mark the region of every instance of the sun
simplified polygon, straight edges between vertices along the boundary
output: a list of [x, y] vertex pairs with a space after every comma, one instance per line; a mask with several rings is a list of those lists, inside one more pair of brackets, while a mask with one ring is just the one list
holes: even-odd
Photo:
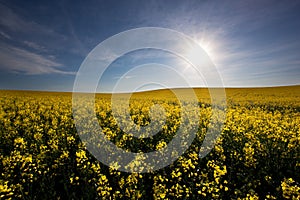
[[[215, 50], [215, 46], [216, 46], [213, 41], [202, 38], [203, 39], [195, 39], [194, 37], [194, 41], [207, 53], [209, 57], [213, 59], [214, 58], [216, 57]], [[196, 54], [197, 54], [197, 52], [193, 52]]]
[[193, 77], [197, 77], [197, 82], [203, 78], [200, 74], [199, 78], [199, 71], [194, 69], [198, 68], [193, 65], [195, 64], [203, 70], [213, 64], [213, 65], [218, 64], [216, 49], [217, 49], [214, 41], [207, 40], [203, 39], [196, 39], [194, 38], [196, 37], [192, 38], [194, 42], [194, 45], [189, 45], [191, 46], [186, 47], [185, 57], [187, 62], [185, 65], [183, 69], [183, 73]]
[[217, 58], [214, 50], [214, 46], [213, 43], [206, 40], [194, 40], [197, 45], [188, 48], [188, 49], [186, 53], [187, 58], [191, 60], [192, 61], [199, 61], [203, 59], [209, 59], [212, 61]]
[[[215, 36], [213, 33], [209, 34], [208, 33], [204, 34], [198, 33], [199, 34], [194, 34], [191, 36], [192, 40], [198, 44], [206, 53], [210, 58], [212, 60], [218, 60], [218, 56], [219, 57], [221, 52], [217, 50], [222, 46], [219, 45], [223, 44], [222, 40], [220, 40], [221, 38]], [[197, 53], [196, 51], [195, 54]]]

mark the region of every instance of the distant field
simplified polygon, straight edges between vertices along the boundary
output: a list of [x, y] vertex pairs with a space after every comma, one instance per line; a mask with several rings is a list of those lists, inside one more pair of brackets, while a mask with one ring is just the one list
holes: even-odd
[[[211, 114], [210, 98], [208, 89], [202, 88], [193, 89], [198, 97], [200, 115], [196, 125], [199, 126], [197, 136], [188, 150], [171, 165], [154, 172], [141, 174], [120, 172], [99, 162], [89, 153], [81, 142], [75, 127], [72, 114], [72, 93], [62, 92], [0, 91], [0, 198], [43, 199], [177, 199], [300, 199], [300, 86], [288, 86], [284, 87], [260, 88], [225, 88], [227, 102], [226, 119], [222, 133], [214, 148], [203, 160], [198, 157], [199, 150], [208, 128]], [[112, 94], [96, 94], [95, 107], [98, 120], [107, 137], [119, 147], [134, 152], [149, 152], [161, 149], [172, 139], [180, 125], [181, 107], [172, 90], [156, 90], [132, 94], [130, 105], [131, 119], [139, 126], [145, 126], [151, 123], [148, 112], [153, 103], [159, 103], [165, 108], [166, 116], [166, 124], [158, 134], [150, 138], [138, 139], [120, 129], [111, 112], [110, 98]], [[187, 100], [185, 104], [189, 104], [189, 92], [185, 89], [173, 89]]]
[[[300, 85], [294, 86], [282, 86], [278, 87], [244, 88], [227, 88], [225, 89], [228, 101], [235, 101], [235, 102], [256, 100], [261, 102], [266, 101], [266, 103], [270, 102], [281, 102], [279, 101], [288, 102], [292, 101], [299, 103], [300, 93]], [[30, 96], [49, 96], [70, 96], [73, 94], [70, 92], [49, 92], [43, 91], [9, 90], [0, 90], [1, 95], [7, 95]], [[148, 98], [159, 97], [175, 98], [170, 89], [161, 89], [159, 90], [147, 91], [134, 93], [133, 96], [140, 98]], [[206, 88], [193, 88], [200, 101], [210, 101], [209, 90]], [[110, 98], [112, 94], [108, 93], [101, 93], [96, 95], [99, 97]], [[184, 95], [190, 95], [185, 88], [176, 89], [175, 87], [174, 91], [180, 91]]]

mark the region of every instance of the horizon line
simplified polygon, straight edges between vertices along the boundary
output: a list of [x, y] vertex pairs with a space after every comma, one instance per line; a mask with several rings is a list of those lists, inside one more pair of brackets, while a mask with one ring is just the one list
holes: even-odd
[[[293, 87], [300, 86], [300, 82], [299, 84], [284, 85], [264, 86], [236, 86], [216, 87], [183, 87], [167, 88], [151, 89], [132, 92], [130, 91], [108, 92], [96, 92], [93, 94], [121, 94], [136, 93], [149, 92], [165, 90], [187, 89], [207, 89], [211, 88], [211, 89], [215, 88], [232, 89], [255, 89], [272, 88], [291, 87]], [[69, 91], [49, 90], [45, 90], [25, 89], [0, 89], [0, 91], [11, 91], [30, 92], [47, 92], [52, 93], [50, 92], [57, 93], [74, 93], [74, 91]], [[78, 93], [88, 93], [86, 92], [75, 92]]]

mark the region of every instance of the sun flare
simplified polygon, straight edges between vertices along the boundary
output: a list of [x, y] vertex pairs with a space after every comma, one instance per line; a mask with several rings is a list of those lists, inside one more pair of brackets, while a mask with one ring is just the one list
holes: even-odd
[[209, 57], [214, 58], [215, 56], [215, 51], [214, 53], [215, 46], [213, 42], [209, 40], [202, 39], [198, 40], [200, 39], [195, 39], [196, 43], [207, 53]]

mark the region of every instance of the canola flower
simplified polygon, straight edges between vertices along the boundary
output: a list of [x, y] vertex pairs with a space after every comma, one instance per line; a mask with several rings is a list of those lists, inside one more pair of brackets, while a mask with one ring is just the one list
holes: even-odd
[[[227, 117], [223, 131], [214, 148], [206, 157], [200, 159], [198, 155], [202, 141], [209, 126], [209, 121], [211, 114], [209, 95], [205, 89], [195, 89], [199, 99], [199, 125], [197, 136], [188, 150], [172, 164], [160, 170], [143, 174], [134, 173], [130, 174], [118, 171], [119, 166], [117, 162], [111, 163], [111, 167], [104, 165], [95, 159], [86, 149], [85, 144], [80, 141], [72, 117], [72, 104], [71, 93], [54, 93], [10, 91], [0, 91], [0, 199], [7, 199], [149, 199], [300, 199], [300, 86], [294, 87], [251, 89], [234, 89], [226, 90], [228, 99]], [[132, 120], [139, 126], [145, 126], [150, 123], [149, 111], [152, 105], [159, 104], [165, 109], [166, 120], [156, 135], [149, 138], [136, 138], [131, 134], [121, 129], [111, 112], [110, 95], [106, 94], [96, 95], [96, 104], [95, 108], [98, 120], [107, 138], [119, 147], [128, 151], [139, 152], [148, 152], [163, 149], [171, 140], [180, 126], [180, 106], [174, 95], [167, 90], [135, 94], [131, 97], [130, 111]], [[138, 156], [127, 166], [131, 168], [139, 168], [144, 167], [140, 161], [146, 158]], [[158, 117], [159, 113], [151, 113]]]

